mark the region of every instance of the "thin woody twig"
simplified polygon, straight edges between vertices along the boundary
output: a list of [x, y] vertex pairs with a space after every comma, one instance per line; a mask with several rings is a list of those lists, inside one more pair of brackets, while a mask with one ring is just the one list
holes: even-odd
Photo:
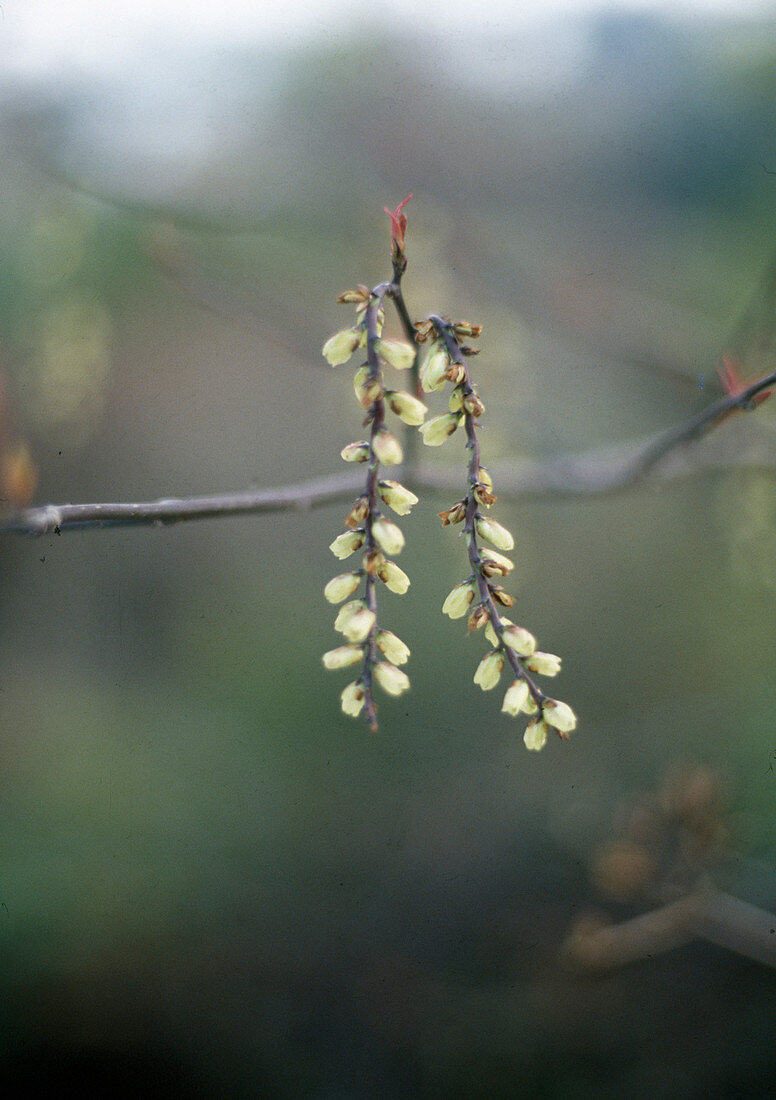
[[[740, 407], [747, 397], [776, 382], [776, 373], [751, 385], [741, 395], [723, 398], [686, 423], [645, 441], [596, 449], [569, 457], [560, 456], [540, 462], [528, 459], [489, 465], [502, 500], [607, 495], [632, 487], [651, 477], [667, 482], [709, 471], [745, 468], [776, 469], [776, 435], [752, 432], [750, 423], [728, 422], [713, 449], [696, 448], [689, 457], [683, 449], [725, 412]], [[301, 510], [349, 499], [361, 486], [356, 474], [342, 474], [284, 486], [189, 498], [167, 498], [151, 502], [52, 504], [28, 508], [0, 519], [0, 533], [39, 535], [66, 530], [126, 526], [162, 526], [197, 519]], [[459, 472], [441, 463], [425, 463], [396, 473], [413, 489], [448, 491], [457, 487]]]
[[50, 505], [25, 509], [1, 521], [0, 531], [34, 535], [42, 535], [74, 529], [127, 526], [165, 526], [188, 520], [283, 511], [304, 510], [324, 504], [347, 499], [360, 487], [361, 479], [355, 472], [341, 475], [319, 478], [289, 486], [189, 498], [166, 498], [150, 502], [95, 503]]
[[[589, 451], [576, 456], [554, 458], [541, 463], [529, 461], [490, 465], [502, 499], [557, 495], [566, 496], [610, 494], [641, 482], [660, 465], [660, 476], [666, 480], [687, 476], [704, 470], [748, 466], [776, 467], [776, 440], [760, 439], [757, 447], [746, 450], [750, 435], [726, 429], [727, 445], [721, 452], [699, 454], [668, 467], [664, 461], [710, 431], [736, 410], [751, 411], [753, 398], [776, 383], [776, 371], [755, 381], [737, 394], [726, 395], [683, 423], [645, 441]], [[361, 484], [353, 473], [315, 479], [293, 485], [189, 498], [168, 498], [150, 502], [93, 503], [50, 505], [27, 508], [0, 520], [0, 532], [39, 535], [73, 529], [126, 526], [162, 526], [195, 519], [305, 509], [347, 499]], [[456, 474], [440, 465], [426, 464], [404, 472], [411, 487], [446, 490], [456, 487]]]

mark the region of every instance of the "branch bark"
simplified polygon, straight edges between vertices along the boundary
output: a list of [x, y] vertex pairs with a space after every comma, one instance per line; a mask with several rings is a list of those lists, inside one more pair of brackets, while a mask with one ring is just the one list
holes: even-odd
[[[776, 469], [776, 433], [754, 429], [749, 418], [728, 419], [735, 410], [751, 411], [753, 398], [776, 383], [776, 371], [753, 383], [738, 394], [725, 396], [682, 424], [644, 440], [592, 450], [575, 456], [561, 456], [540, 462], [527, 459], [488, 466], [501, 500], [555, 496], [568, 497], [610, 494], [638, 484], [650, 477], [667, 482], [709, 471], [739, 468]], [[189, 520], [307, 509], [348, 499], [361, 488], [362, 479], [357, 472], [319, 478], [292, 485], [188, 498], [166, 498], [150, 502], [52, 504], [23, 509], [0, 520], [0, 532], [42, 535], [66, 530], [126, 526], [164, 526]], [[423, 463], [396, 473], [411, 488], [446, 491], [457, 487], [459, 473], [442, 464]], [[714, 446], [706, 440], [687, 454], [687, 447], [714, 429]]]

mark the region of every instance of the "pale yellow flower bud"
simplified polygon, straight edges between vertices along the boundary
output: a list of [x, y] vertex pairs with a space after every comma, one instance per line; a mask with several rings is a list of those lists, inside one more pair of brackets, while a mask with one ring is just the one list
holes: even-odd
[[548, 729], [545, 722], [540, 719], [530, 722], [525, 731], [523, 740], [527, 749], [531, 751], [541, 751], [544, 747], [547, 741]]
[[487, 654], [480, 662], [474, 676], [474, 683], [480, 686], [483, 691], [492, 689], [498, 684], [504, 664], [503, 652], [493, 650]]
[[385, 339], [379, 339], [376, 344], [376, 349], [386, 362], [400, 370], [408, 369], [414, 364], [417, 348], [404, 342]]
[[400, 464], [403, 460], [403, 454], [402, 449], [396, 437], [385, 428], [381, 428], [376, 434], [372, 442], [374, 452], [380, 463], [386, 466]]
[[523, 707], [523, 712], [530, 715], [538, 713], [538, 707], [535, 701], [532, 696], [529, 696], [525, 703]]
[[343, 573], [332, 578], [325, 587], [324, 591], [324, 595], [327, 601], [333, 604], [340, 603], [354, 593], [358, 589], [361, 579], [360, 573]]
[[355, 501], [353, 506], [345, 519], [346, 526], [353, 529], [359, 528], [370, 513], [370, 505], [368, 496], [362, 495]]
[[409, 514], [411, 507], [418, 503], [418, 497], [399, 483], [392, 480], [380, 480], [378, 484], [378, 491], [384, 502], [395, 512], [400, 515]]
[[427, 406], [417, 398], [406, 392], [387, 392], [386, 397], [391, 410], [406, 424], [412, 426], [418, 426], [422, 424], [428, 411]]
[[358, 463], [368, 461], [370, 454], [370, 447], [367, 441], [352, 442], [342, 449], [341, 456], [344, 461]]
[[516, 625], [507, 625], [503, 631], [503, 642], [521, 656], [529, 656], [534, 653], [536, 645], [536, 641], [533, 635], [525, 629]]
[[449, 411], [452, 413], [460, 413], [463, 407], [463, 392], [462, 387], [455, 387], [450, 396], [448, 404]]
[[[494, 647], [499, 645], [500, 641], [491, 622], [485, 627], [485, 635], [487, 639]], [[506, 627], [512, 625], [511, 620], [504, 616], [500, 616], [500, 622], [502, 627]]]
[[489, 548], [484, 548], [481, 552], [482, 566], [481, 564], [482, 571], [486, 577], [491, 577], [497, 574], [502, 575], [507, 575], [514, 567], [514, 562], [510, 559], [494, 550]]
[[353, 382], [354, 389], [357, 400], [361, 402], [364, 395], [364, 386], [369, 375], [370, 369], [368, 364], [364, 364], [355, 371]]
[[547, 698], [542, 705], [542, 714], [544, 721], [564, 734], [570, 732], [576, 727], [577, 721], [576, 715], [570, 706], [563, 702]]
[[493, 490], [493, 482], [486, 468], [480, 466], [478, 472], [478, 478], [479, 482], [492, 492]]
[[327, 340], [322, 349], [323, 355], [333, 367], [348, 361], [361, 342], [362, 332], [360, 327], [339, 331]]
[[498, 522], [494, 520], [482, 517], [478, 517], [475, 522], [476, 530], [479, 536], [490, 542], [500, 550], [508, 551], [514, 549], [514, 539], [510, 532]]
[[366, 640], [376, 620], [375, 612], [368, 609], [360, 599], [343, 605], [339, 612], [335, 621], [335, 629], [343, 633], [348, 641], [352, 643], [359, 643]]
[[463, 406], [466, 412], [475, 417], [482, 416], [485, 410], [484, 404], [476, 394], [470, 392], [463, 400]]
[[423, 436], [424, 443], [428, 446], [441, 446], [458, 427], [458, 417], [450, 412], [433, 418], [420, 426], [419, 430]]
[[538, 674], [550, 677], [557, 675], [561, 668], [561, 658], [553, 654], [536, 651], [532, 654], [526, 662], [526, 666], [529, 670]]
[[410, 686], [409, 678], [403, 671], [392, 664], [387, 662], [378, 662], [374, 668], [374, 676], [377, 682], [386, 693], [392, 695], [399, 695], [408, 690]]
[[364, 689], [362, 684], [358, 680], [348, 685], [341, 694], [341, 707], [343, 712], [349, 716], [358, 717], [364, 705]]
[[525, 680], [515, 680], [506, 693], [501, 710], [504, 713], [515, 716], [521, 712], [529, 696], [529, 690], [528, 685]]
[[404, 642], [391, 632], [386, 630], [378, 630], [376, 637], [376, 642], [377, 646], [390, 662], [396, 665], [401, 665], [407, 662], [411, 652]]
[[402, 569], [392, 561], [386, 561], [377, 568], [377, 575], [386, 585], [389, 590], [397, 594], [405, 594], [410, 585], [410, 579]]
[[358, 643], [366, 640], [376, 620], [376, 613], [366, 608], [363, 608], [349, 619], [342, 629], [342, 632], [350, 643]]
[[456, 585], [447, 596], [441, 610], [452, 619], [460, 618], [467, 614], [474, 595], [474, 582], [470, 580]]
[[431, 344], [421, 370], [420, 379], [424, 392], [431, 392], [443, 389], [447, 381], [445, 373], [450, 361], [446, 349], [437, 344]]
[[382, 517], [378, 517], [372, 524], [372, 533], [375, 540], [386, 553], [393, 555], [400, 553], [404, 546], [405, 542], [404, 536], [400, 528], [393, 522]]
[[336, 648], [323, 654], [323, 663], [326, 669], [331, 670], [337, 670], [359, 662], [363, 658], [364, 652], [364, 647], [357, 645], [345, 645]]
[[375, 378], [370, 378], [370, 369], [368, 364], [362, 366], [355, 372], [354, 379], [354, 390], [358, 401], [366, 409], [383, 395], [383, 391], [379, 379]]
[[334, 625], [335, 630], [343, 632], [343, 628], [352, 617], [359, 611], [366, 607], [364, 600], [358, 599], [344, 604], [339, 610]]
[[329, 547], [334, 556], [341, 560], [346, 558], [363, 546], [365, 539], [364, 531], [359, 530], [345, 532], [337, 537]]

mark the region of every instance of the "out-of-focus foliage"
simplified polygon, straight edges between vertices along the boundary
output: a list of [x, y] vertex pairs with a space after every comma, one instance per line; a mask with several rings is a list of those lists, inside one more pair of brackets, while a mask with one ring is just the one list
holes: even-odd
[[[621, 797], [681, 759], [724, 770], [734, 793], [735, 845], [774, 866], [774, 624], [772, 478], [737, 473], [599, 500], [496, 506], [517, 539], [517, 605], [545, 648], [564, 654], [564, 694], [581, 718], [571, 743], [526, 755], [516, 725], [470, 683], [480, 652], [438, 609], [462, 571], [463, 549], [441, 534], [435, 514], [450, 496], [424, 498], [406, 522], [409, 597], [385, 600], [387, 624], [412, 646], [412, 693], [383, 707], [378, 739], [340, 716], [337, 690], [319, 664], [331, 624], [323, 594], [341, 509], [150, 530], [93, 532], [3, 543], [0, 929], [4, 935], [2, 1052], [18, 1081], [97, 1090], [106, 1074], [132, 1094], [295, 1097], [666, 1096], [761, 1094], [772, 1083], [775, 976], [701, 945], [590, 984], [562, 970], [557, 953], [575, 912], [591, 897], [585, 869]], [[580, 25], [574, 40], [377, 41], [367, 33], [291, 51], [194, 61], [218, 90], [218, 112], [195, 81], [188, 116], [148, 88], [56, 89], [7, 99], [2, 109], [6, 149], [0, 205], [0, 359], [21, 433], [39, 466], [38, 500], [143, 499], [289, 481], [339, 469], [339, 447], [360, 428], [348, 381], [323, 364], [319, 346], [340, 321], [336, 293], [390, 274], [386, 205], [410, 192], [406, 294], [415, 315], [435, 310], [485, 323], [478, 374], [489, 414], [483, 447], [492, 458], [580, 449], [649, 432], [691, 414], [718, 393], [713, 367], [774, 249], [773, 64], [761, 27], [669, 24], [611, 16]], [[760, 871], [742, 874], [737, 893], [774, 908], [776, 888]], [[465, 464], [451, 443], [442, 460]]]

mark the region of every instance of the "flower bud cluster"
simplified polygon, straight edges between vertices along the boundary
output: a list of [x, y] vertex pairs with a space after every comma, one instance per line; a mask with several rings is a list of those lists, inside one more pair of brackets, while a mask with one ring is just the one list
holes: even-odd
[[514, 562], [502, 553], [514, 550], [514, 537], [502, 524], [482, 513], [496, 502], [491, 478], [480, 464], [480, 450], [477, 428], [485, 407], [472, 382], [466, 358], [476, 351], [461, 344], [461, 337], [478, 338], [482, 327], [465, 322], [449, 322], [435, 315], [416, 325], [416, 342], [428, 345], [420, 376], [422, 389], [428, 393], [452, 386], [447, 412], [426, 421], [420, 428], [426, 446], [441, 446], [459, 427], [465, 430], [469, 454], [467, 495], [439, 514], [443, 526], [463, 524], [471, 574], [450, 591], [441, 610], [453, 619], [467, 616], [470, 633], [483, 629], [491, 648], [479, 662], [473, 681], [485, 691], [496, 688], [507, 666], [513, 677], [503, 699], [502, 712], [512, 716], [525, 715], [530, 717], [523, 741], [530, 751], [543, 749], [550, 729], [566, 740], [576, 725], [576, 715], [566, 703], [546, 696], [535, 683], [532, 675], [555, 676], [560, 670], [561, 660], [556, 655], [538, 651], [536, 640], [530, 632], [501, 613], [503, 608], [513, 608], [514, 600], [498, 582], [513, 570]]
[[397, 466], [404, 460], [400, 440], [385, 426], [386, 408], [407, 425], [422, 426], [427, 407], [411, 393], [384, 388], [384, 365], [403, 371], [413, 366], [417, 349], [410, 344], [382, 337], [384, 318], [383, 301], [393, 284], [382, 284], [371, 291], [362, 286], [341, 295], [339, 301], [356, 305], [356, 324], [335, 334], [324, 344], [323, 354], [333, 366], [348, 361], [358, 348], [366, 348], [367, 360], [355, 371], [354, 388], [358, 402], [366, 412], [364, 427], [369, 427], [369, 437], [349, 444], [340, 452], [344, 461], [367, 465], [364, 491], [354, 502], [345, 520], [346, 530], [335, 538], [329, 549], [341, 561], [361, 550], [360, 567], [333, 577], [323, 590], [327, 601], [341, 605], [334, 624], [347, 642], [323, 655], [324, 667], [334, 670], [360, 664], [360, 675], [341, 692], [342, 712], [355, 717], [363, 714], [372, 731], [377, 729], [377, 706], [372, 695], [375, 682], [389, 695], [401, 695], [411, 684], [402, 667], [410, 657], [409, 647], [391, 631], [379, 627], [377, 620], [377, 582], [396, 593], [405, 594], [411, 582], [393, 559], [403, 550], [405, 540], [401, 527], [381, 511], [383, 505], [399, 516], [407, 515], [419, 499], [400, 482], [380, 476], [380, 467]]

